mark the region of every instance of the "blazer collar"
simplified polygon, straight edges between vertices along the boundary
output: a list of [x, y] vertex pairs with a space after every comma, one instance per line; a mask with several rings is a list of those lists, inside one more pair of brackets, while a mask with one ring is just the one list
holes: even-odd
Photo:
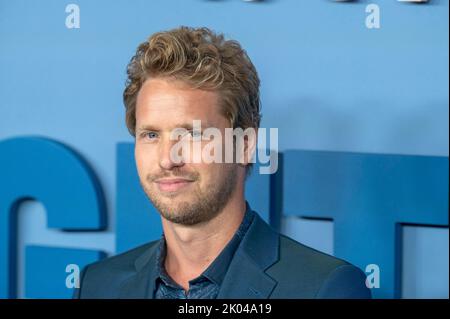
[[255, 212], [255, 217], [251, 225], [243, 239], [232, 261], [219, 291], [218, 298], [229, 299], [229, 298], [240, 299], [265, 299], [269, 297], [275, 287], [277, 282], [265, 273], [264, 271], [279, 260], [279, 235]]
[[[220, 289], [217, 298], [229, 299], [230, 298], [240, 298], [245, 299], [268, 298], [277, 284], [278, 283], [264, 272], [264, 271], [279, 260], [279, 236], [256, 212], [253, 221], [242, 240], [231, 262]], [[156, 257], [159, 241], [156, 241], [141, 255], [135, 260], [135, 265], [136, 273], [123, 283], [120, 290], [119, 298], [153, 298], [153, 292], [155, 288], [155, 279], [157, 274]]]
[[122, 284], [120, 289], [119, 298], [128, 299], [134, 299], [153, 298], [153, 291], [155, 287], [155, 279], [157, 272], [156, 261], [158, 248], [160, 240], [153, 243], [145, 252], [136, 259], [134, 265], [137, 272], [133, 275]]

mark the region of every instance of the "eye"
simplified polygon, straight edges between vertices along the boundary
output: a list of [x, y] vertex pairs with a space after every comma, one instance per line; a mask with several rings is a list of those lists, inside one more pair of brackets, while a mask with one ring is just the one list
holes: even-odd
[[144, 137], [150, 139], [154, 139], [158, 137], [158, 133], [154, 132], [147, 132], [143, 133]]
[[190, 130], [189, 132], [188, 130], [188, 134], [195, 140], [197, 140], [201, 139], [202, 135], [202, 132], [199, 130]]

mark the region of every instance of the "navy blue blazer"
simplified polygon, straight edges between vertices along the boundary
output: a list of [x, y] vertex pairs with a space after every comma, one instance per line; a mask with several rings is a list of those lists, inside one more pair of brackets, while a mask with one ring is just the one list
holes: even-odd
[[[365, 274], [358, 268], [344, 261], [313, 249], [299, 243], [275, 231], [255, 212], [255, 217], [234, 256], [224, 279], [217, 298], [232, 299], [305, 298], [371, 298], [371, 293], [365, 284]], [[75, 289], [74, 298], [152, 298], [155, 284], [151, 279], [156, 271], [156, 255], [159, 239], [121, 254], [108, 258], [87, 266], [82, 272], [80, 280], [80, 289]]]

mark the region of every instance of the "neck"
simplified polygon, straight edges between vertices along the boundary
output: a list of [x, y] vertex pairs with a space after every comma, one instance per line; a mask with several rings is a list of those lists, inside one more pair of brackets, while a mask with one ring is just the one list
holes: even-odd
[[246, 208], [243, 189], [233, 196], [216, 217], [209, 221], [198, 225], [188, 226], [181, 225], [162, 219], [162, 223], [166, 241], [167, 251], [165, 262], [165, 267], [168, 274], [187, 291], [189, 287], [189, 281], [199, 276], [214, 260], [220, 253], [231, 239], [237, 230], [243, 219]]

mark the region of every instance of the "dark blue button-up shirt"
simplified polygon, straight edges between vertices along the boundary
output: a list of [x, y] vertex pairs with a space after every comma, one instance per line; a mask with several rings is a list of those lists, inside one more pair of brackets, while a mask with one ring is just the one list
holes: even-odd
[[221, 285], [236, 250], [254, 218], [254, 213], [250, 208], [249, 204], [246, 202], [246, 211], [243, 219], [236, 233], [218, 256], [202, 274], [189, 282], [189, 291], [185, 293], [184, 288], [175, 282], [168, 274], [165, 269], [164, 264], [166, 253], [166, 244], [164, 234], [161, 238], [156, 260], [157, 264], [157, 274], [155, 279], [155, 286], [154, 299], [216, 299]]

